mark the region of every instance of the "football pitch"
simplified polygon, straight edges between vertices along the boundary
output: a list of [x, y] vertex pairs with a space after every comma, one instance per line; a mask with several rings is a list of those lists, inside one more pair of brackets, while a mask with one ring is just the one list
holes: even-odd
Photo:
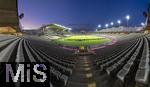
[[65, 37], [55, 40], [56, 43], [59, 44], [67, 46], [86, 46], [95, 45], [107, 43], [113, 41], [109, 38], [101, 37], [101, 36], [87, 35], [75, 35], [73, 36]]

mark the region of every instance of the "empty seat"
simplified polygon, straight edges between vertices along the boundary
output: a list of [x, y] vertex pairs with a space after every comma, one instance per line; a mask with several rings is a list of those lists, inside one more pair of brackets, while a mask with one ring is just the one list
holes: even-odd
[[144, 85], [148, 85], [149, 77], [149, 68], [145, 69], [139, 69], [136, 74], [135, 80], [136, 82], [136, 86], [141, 87], [146, 86]]
[[148, 85], [149, 79], [150, 68], [149, 63], [149, 48], [148, 39], [146, 38], [144, 38], [145, 44], [143, 50], [142, 56], [140, 60], [140, 61], [136, 75], [135, 79], [136, 83], [136, 86], [139, 87], [145, 86]]
[[124, 82], [124, 79], [127, 74], [128, 74], [128, 70], [123, 69], [119, 71], [117, 75], [117, 78], [123, 82]]
[[66, 85], [68, 80], [68, 76], [64, 75], [63, 74], [60, 78], [64, 83], [64, 85]]
[[50, 81], [50, 87], [53, 87], [53, 85]]

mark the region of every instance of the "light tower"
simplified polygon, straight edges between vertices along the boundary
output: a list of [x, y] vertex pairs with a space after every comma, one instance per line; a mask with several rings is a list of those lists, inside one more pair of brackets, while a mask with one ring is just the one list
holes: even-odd
[[101, 25], [99, 23], [98, 28], [101, 28]]
[[109, 24], [105, 24], [105, 27], [108, 28]]
[[120, 27], [121, 24], [121, 20], [118, 20], [117, 22], [119, 25]]
[[112, 27], [114, 24], [113, 22], [110, 23]]
[[130, 16], [128, 14], [126, 17], [127, 22], [127, 26], [128, 28], [128, 23], [130, 19]]

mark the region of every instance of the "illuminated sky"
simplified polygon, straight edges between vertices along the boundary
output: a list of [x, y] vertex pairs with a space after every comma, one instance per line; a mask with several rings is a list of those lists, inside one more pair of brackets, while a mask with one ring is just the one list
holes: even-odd
[[145, 21], [145, 19], [142, 13], [147, 9], [147, 4], [148, 0], [19, 0], [19, 13], [21, 13], [23, 11], [25, 13], [25, 17], [21, 20], [21, 22], [24, 28], [35, 29], [39, 27], [44, 24], [57, 23], [68, 26], [72, 24], [76, 25], [83, 24], [90, 24], [96, 27], [98, 24], [105, 25], [106, 23], [110, 23], [111, 21], [115, 22], [119, 19], [123, 20], [124, 26], [125, 22], [126, 22], [125, 17], [128, 13], [131, 17], [131, 18], [130, 22], [129, 20], [130, 26], [135, 26], [140, 25], [140, 23]]

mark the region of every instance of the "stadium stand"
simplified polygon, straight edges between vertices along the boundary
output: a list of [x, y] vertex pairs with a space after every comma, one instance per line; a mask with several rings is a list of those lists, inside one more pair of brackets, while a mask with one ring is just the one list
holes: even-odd
[[[87, 55], [82, 56], [74, 54], [74, 50], [68, 50], [61, 48], [57, 43], [51, 43], [51, 40], [42, 40], [41, 38], [26, 36], [19, 37], [8, 35], [0, 35], [0, 62], [46, 62], [50, 64], [50, 69], [49, 71], [50, 79], [49, 83], [50, 87], [150, 87], [150, 67], [149, 63], [150, 59], [149, 53], [150, 47], [150, 34], [145, 35], [138, 31], [142, 30], [142, 27], [135, 28], [129, 27], [130, 28], [122, 27], [114, 27], [112, 28], [104, 29], [97, 32], [98, 33], [110, 33], [108, 34], [102, 34], [108, 36], [116, 37], [117, 42], [100, 49], [92, 50], [96, 53], [93, 55]], [[18, 11], [17, 0], [0, 0], [0, 33], [14, 33], [20, 31], [19, 24], [19, 18], [23, 18], [24, 14], [18, 16]], [[54, 40], [58, 36], [62, 36], [67, 33], [67, 34], [71, 34], [69, 33], [70, 28], [56, 24], [49, 24], [51, 25], [42, 26], [39, 31], [24, 31], [27, 33], [42, 35], [45, 34], [50, 39], [54, 38]], [[4, 67], [0, 66], [0, 77], [4, 77], [2, 73], [5, 73]], [[18, 84], [15, 83], [10, 86], [15, 87], [22, 87], [20, 83]], [[133, 33], [133, 30], [137, 30], [139, 33]], [[82, 35], [87, 33], [85, 31], [81, 31]], [[2, 86], [6, 87], [8, 86], [3, 86], [0, 80]]]
[[131, 32], [137, 30], [135, 31], [139, 31], [143, 30], [143, 27], [127, 27], [129, 28], [121, 26], [119, 27], [115, 27], [104, 29], [103, 29], [97, 32], [104, 33], [120, 33], [127, 32]]
[[[148, 85], [149, 80], [149, 35], [139, 34], [129, 34], [125, 35], [122, 35], [122, 37], [117, 38], [118, 40], [116, 44], [111, 45], [104, 48], [95, 50], [96, 54], [92, 56], [92, 60], [95, 65], [93, 66], [100, 70], [100, 72], [103, 71], [108, 75], [105, 76], [116, 78], [115, 80], [110, 83], [113, 83], [118, 82], [113, 86], [116, 87], [127, 87], [136, 85], [138, 87], [145, 85], [144, 86]], [[74, 68], [77, 67], [77, 59], [79, 63], [79, 60], [80, 56], [77, 56], [73, 55], [74, 51], [70, 51], [60, 48], [59, 45], [50, 43], [46, 41], [42, 41], [42, 43], [38, 40], [36, 39], [26, 38], [27, 41], [25, 41], [28, 49], [33, 52], [38, 59], [42, 58], [41, 61], [47, 61], [51, 63], [50, 71], [51, 79], [50, 85], [53, 87], [64, 87], [62, 86], [69, 87], [73, 87], [77, 86], [82, 87], [83, 84], [74, 85], [71, 81], [76, 81], [75, 79], [83, 78], [81, 76], [79, 77], [73, 75], [79, 71]], [[108, 87], [106, 84], [103, 86]], [[96, 72], [98, 71], [94, 71], [92, 72]], [[147, 56], [144, 55], [148, 54]], [[35, 58], [34, 55], [33, 58]]]
[[[0, 61], [4, 62], [8, 61], [9, 62], [25, 62], [23, 61], [30, 62], [48, 62], [50, 65], [50, 83], [49, 83], [51, 87], [75, 87], [79, 86], [80, 87], [85, 86], [89, 83], [87, 79], [86, 79], [84, 75], [86, 75], [84, 69], [80, 68], [83, 67], [87, 67], [83, 65], [86, 64], [84, 63], [89, 64], [88, 66], [88, 70], [90, 69], [91, 74], [88, 74], [87, 77], [91, 76], [92, 73], [92, 77], [93, 76], [90, 81], [95, 81], [95, 84], [99, 87], [103, 86], [104, 87], [112, 87], [112, 85], [115, 87], [131, 87], [135, 86], [140, 87], [144, 87], [149, 86], [149, 53], [150, 35], [138, 34], [133, 34], [128, 34], [122, 35], [118, 34], [117, 42], [114, 44], [109, 45], [104, 48], [94, 50], [96, 54], [88, 56], [84, 56], [76, 55], [75, 56], [74, 51], [67, 50], [62, 48], [57, 44], [52, 43], [49, 41], [44, 40], [40, 38], [30, 37], [26, 36], [22, 37], [18, 37], [10, 35], [10, 36], [1, 35], [0, 42]], [[117, 34], [114, 36], [117, 37]]]
[[[18, 37], [10, 35], [10, 36], [1, 35], [0, 42], [1, 42], [0, 47], [0, 61], [5, 62], [48, 62], [50, 65], [50, 83], [49, 83], [51, 87], [85, 87], [89, 82], [90, 81], [95, 81], [95, 84], [93, 83], [97, 87], [102, 87], [100, 86], [107, 87], [120, 87], [134, 87], [132, 86], [141, 87], [146, 87], [150, 85], [149, 82], [149, 52], [150, 36], [148, 33], [147, 35], [141, 34], [132, 34], [119, 35], [115, 34], [114, 36], [117, 37], [117, 42], [114, 44], [109, 45], [104, 48], [94, 50], [96, 54], [88, 56], [82, 56], [76, 55], [75, 56], [74, 51], [67, 50], [62, 48], [57, 44], [52, 43], [49, 41], [41, 39], [41, 38], [25, 36], [23, 37]], [[92, 76], [94, 77], [89, 77], [93, 80], [87, 80], [84, 75], [86, 75], [84, 69], [81, 69], [83, 68], [85, 63], [90, 65], [86, 69], [86, 70], [90, 68], [90, 73], [92, 74], [88, 74], [87, 77]]]

